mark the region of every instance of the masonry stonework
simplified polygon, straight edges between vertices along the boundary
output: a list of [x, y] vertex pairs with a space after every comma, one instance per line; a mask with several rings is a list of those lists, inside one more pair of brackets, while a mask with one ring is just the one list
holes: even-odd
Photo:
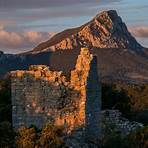
[[89, 50], [84, 48], [83, 50], [82, 48], [80, 55], [78, 56], [77, 63], [75, 67], [75, 70], [71, 72], [71, 84], [74, 86], [75, 90], [79, 91], [81, 95], [81, 100], [79, 106], [80, 110], [79, 115], [82, 122], [84, 122], [85, 126], [85, 132], [86, 138], [90, 140], [96, 138], [97, 142], [101, 132], [101, 127], [100, 129], [101, 123], [101, 119], [100, 115], [101, 109], [101, 88], [99, 79], [97, 71], [97, 57], [92, 55]]
[[43, 128], [41, 127], [48, 122], [56, 125], [60, 125], [64, 126], [66, 131], [69, 132], [79, 127], [84, 127], [86, 135], [90, 135], [91, 140], [92, 139], [100, 136], [100, 116], [101, 100], [101, 96], [100, 85], [97, 72], [97, 58], [93, 56], [87, 48], [82, 48], [76, 64], [75, 69], [71, 73], [71, 78], [69, 82], [66, 79], [62, 72], [50, 71], [48, 67], [44, 65], [34, 65], [30, 66], [28, 71], [15, 71], [11, 72], [11, 76], [12, 106], [12, 114], [13, 126], [17, 129], [22, 126], [28, 126], [35, 125], [39, 128]]

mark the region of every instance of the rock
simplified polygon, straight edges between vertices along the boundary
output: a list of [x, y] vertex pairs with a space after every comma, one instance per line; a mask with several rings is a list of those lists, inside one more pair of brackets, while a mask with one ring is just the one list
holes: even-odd
[[44, 70], [45, 71], [50, 69], [45, 65], [31, 65], [30, 67], [29, 65], [29, 70], [32, 71], [39, 71]]
[[140, 123], [136, 122], [131, 122], [127, 119], [123, 117], [122, 116], [121, 112], [118, 111], [120, 110], [104, 110], [100, 113], [102, 114], [102, 118], [103, 132], [105, 128], [111, 125], [114, 130], [119, 132], [123, 134], [123, 135], [130, 134], [128, 133], [139, 128], [140, 128], [144, 126]]
[[50, 50], [54, 51], [58, 50], [73, 49], [77, 48], [88, 47], [89, 49], [94, 48], [114, 48], [127, 49], [131, 49], [137, 51], [144, 49], [129, 32], [125, 24], [115, 10], [110, 10], [108, 11], [104, 11], [98, 14], [89, 22], [85, 24], [80, 27], [64, 31], [59, 34], [56, 35], [48, 41], [40, 44], [35, 48], [32, 50], [32, 54], [33, 53]]
[[22, 77], [24, 73], [24, 71], [16, 71], [16, 77]]
[[35, 78], [40, 78], [41, 76], [41, 72], [39, 71], [35, 71], [34, 74]]

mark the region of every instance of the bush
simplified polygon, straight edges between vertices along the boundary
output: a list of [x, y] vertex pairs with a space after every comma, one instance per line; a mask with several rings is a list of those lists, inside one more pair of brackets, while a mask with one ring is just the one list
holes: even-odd
[[125, 143], [128, 143], [128, 147], [131, 148], [148, 148], [148, 126], [145, 127], [132, 132], [126, 137], [126, 141], [128, 141]]
[[141, 122], [146, 125], [148, 124], [148, 88], [148, 84], [144, 84], [139, 86], [133, 85], [121, 85], [103, 84], [102, 87], [102, 109], [117, 109], [121, 112], [123, 116], [131, 120], [138, 121], [136, 122]]
[[16, 147], [19, 148], [34, 148], [36, 144], [37, 138], [36, 132], [34, 128], [27, 128], [23, 127], [19, 129], [18, 135], [16, 141]]
[[116, 85], [103, 84], [102, 87], [102, 109], [118, 109], [125, 117], [129, 117], [131, 113], [131, 107], [129, 103], [130, 103], [130, 99], [128, 95], [127, 95], [125, 90], [122, 87], [121, 89]]
[[106, 127], [104, 135], [101, 141], [101, 147], [104, 148], [147, 148], [148, 146], [148, 126], [141, 128], [131, 132], [127, 135], [124, 135], [120, 133], [113, 130], [112, 127], [107, 126], [107, 129]]
[[14, 140], [15, 134], [12, 128], [10, 123], [8, 122], [1, 122], [0, 125], [0, 148], [12, 148], [14, 145]]
[[64, 141], [62, 140], [63, 132], [63, 128], [61, 127], [56, 126], [49, 124], [47, 124], [42, 130], [38, 130], [37, 128], [33, 126], [30, 128], [26, 128], [24, 127], [19, 129], [18, 135], [16, 141], [16, 147], [19, 148], [50, 148], [60, 148], [64, 147]]
[[42, 130], [40, 137], [39, 142], [41, 146], [41, 147], [48, 148], [50, 147], [55, 148], [60, 148], [64, 147], [64, 142], [61, 137], [63, 136], [63, 128], [61, 127], [54, 126], [50, 124], [47, 124]]
[[11, 93], [10, 86], [10, 82], [7, 78], [7, 80], [0, 80], [0, 122], [7, 121], [11, 122]]

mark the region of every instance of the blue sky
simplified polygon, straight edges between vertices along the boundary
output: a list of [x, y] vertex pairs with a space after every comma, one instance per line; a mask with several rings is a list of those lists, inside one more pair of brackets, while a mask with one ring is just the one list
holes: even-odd
[[88, 21], [92, 18], [98, 13], [103, 10], [115, 9], [122, 18], [127, 25], [129, 29], [132, 33], [142, 45], [148, 47], [148, 0], [142, 0], [138, 1], [134, 0], [24, 0], [0, 0], [0, 49], [6, 52], [13, 53], [29, 50], [36, 46], [37, 44], [41, 42], [49, 39], [54, 33], [59, 32], [65, 29], [78, 26]]

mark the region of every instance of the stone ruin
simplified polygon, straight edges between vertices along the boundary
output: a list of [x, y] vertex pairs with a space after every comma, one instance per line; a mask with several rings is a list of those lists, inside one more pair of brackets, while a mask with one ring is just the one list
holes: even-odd
[[101, 113], [102, 119], [101, 117], [102, 121], [101, 119], [102, 125], [102, 134], [101, 132], [102, 136], [104, 134], [103, 132], [106, 128], [107, 125], [107, 129], [109, 127], [116, 132], [123, 134], [121, 135], [126, 135], [130, 133], [130, 132], [143, 127], [143, 124], [139, 123], [135, 121], [130, 121], [124, 117], [122, 117], [122, 113], [118, 110], [102, 110]]
[[33, 65], [29, 67], [29, 70], [25, 71], [21, 71], [19, 70], [11, 72], [11, 80], [12, 102], [12, 116], [13, 126], [16, 130], [22, 126], [28, 126], [34, 125], [41, 129], [44, 124], [50, 123], [57, 125], [61, 125], [65, 127], [65, 131], [68, 133], [82, 126], [85, 132], [85, 137], [91, 140], [98, 140], [100, 135], [100, 125], [101, 95], [101, 89], [97, 72], [97, 57], [92, 55], [88, 48], [82, 48], [77, 60], [76, 64], [75, 69], [71, 71], [71, 76], [69, 82], [62, 72], [54, 71], [50, 71], [48, 67], [44, 65]]

